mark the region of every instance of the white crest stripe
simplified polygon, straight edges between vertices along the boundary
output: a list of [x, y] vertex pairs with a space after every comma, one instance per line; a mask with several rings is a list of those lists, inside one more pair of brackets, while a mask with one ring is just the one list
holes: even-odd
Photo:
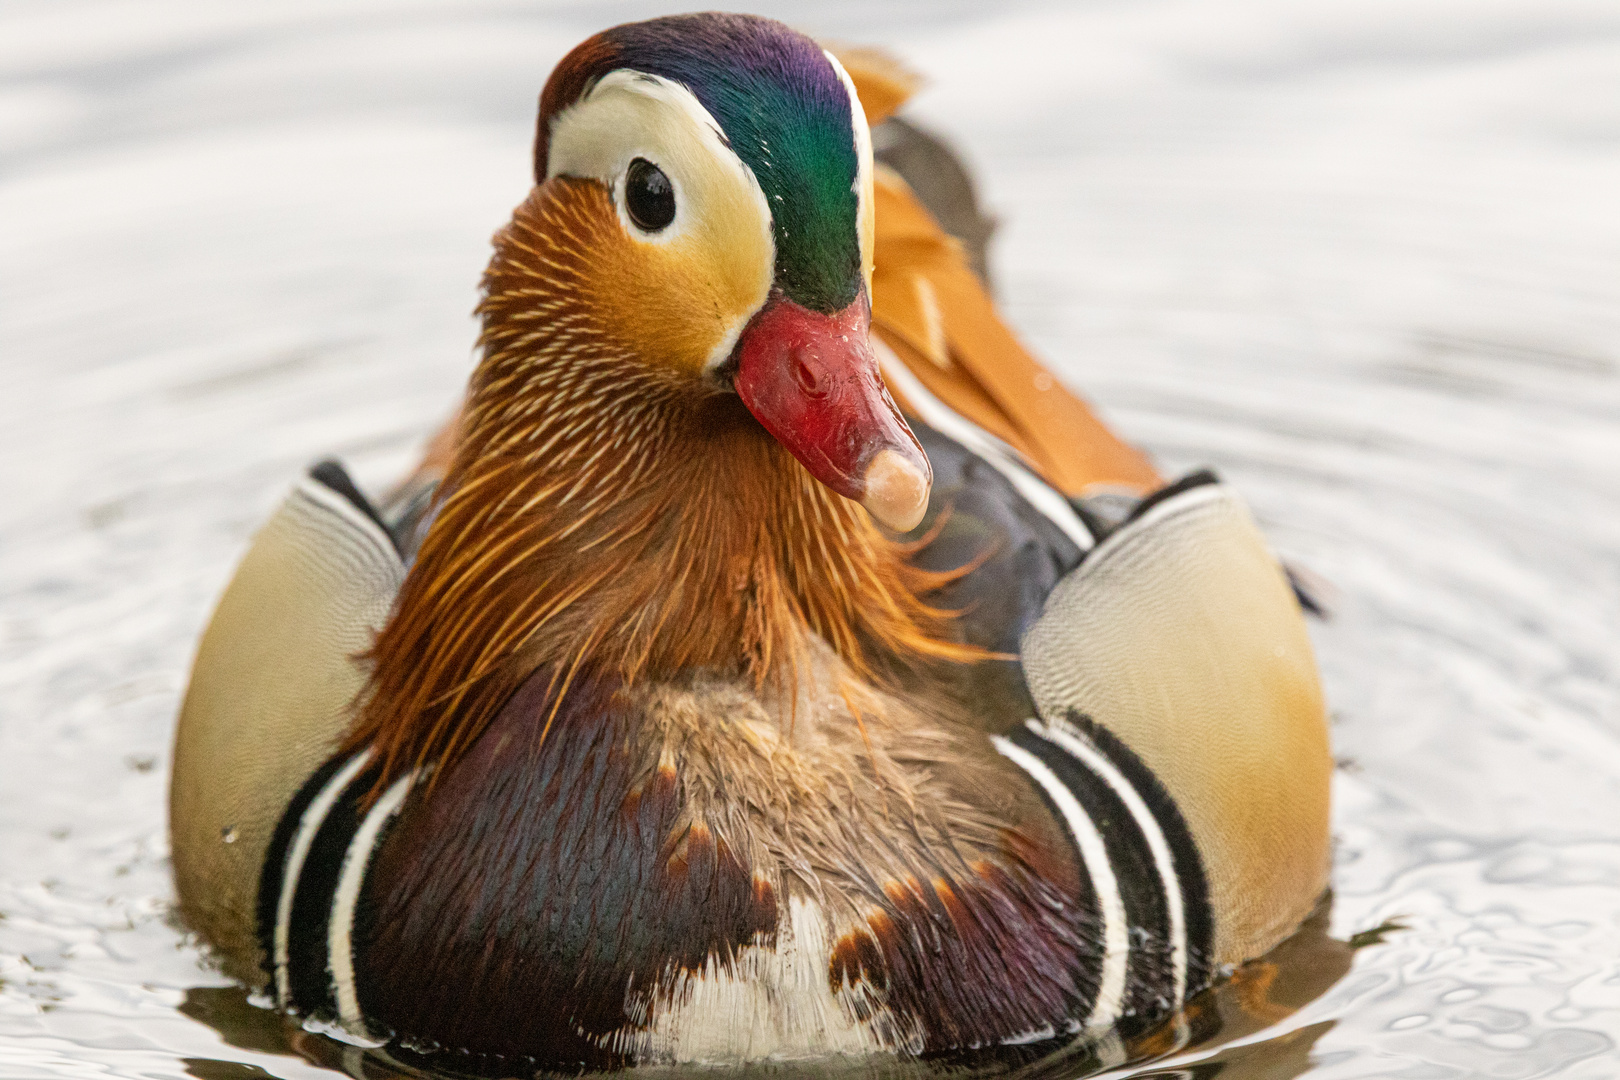
[[1110, 787], [1124, 804], [1137, 823], [1149, 847], [1161, 881], [1166, 902], [1172, 950], [1175, 1004], [1181, 1004], [1185, 996], [1187, 965], [1186, 915], [1179, 878], [1175, 870], [1173, 856], [1160, 823], [1136, 789], [1108, 758], [1086, 742], [1060, 727], [1047, 726], [1033, 719], [1025, 723], [1032, 733], [1068, 753]]
[[1043, 789], [1059, 809], [1075, 841], [1098, 898], [1103, 925], [1104, 956], [1097, 998], [1087, 1025], [1096, 1032], [1112, 1026], [1119, 1017], [1126, 987], [1129, 946], [1129, 937], [1124, 903], [1115, 874], [1107, 856], [1106, 843], [1087, 813], [1063, 781], [1035, 755], [1000, 736], [992, 736], [991, 741], [997, 751], [1028, 773]]
[[417, 773], [413, 772], [395, 781], [374, 804], [357, 829], [344, 855], [338, 883], [334, 893], [328, 927], [328, 961], [340, 1022], [351, 1034], [364, 1037], [367, 1033], [358, 1003], [354, 980], [352, 937], [355, 909], [373, 851], [385, 826], [398, 810], [416, 778]]
[[274, 926], [273, 945], [273, 970], [278, 1004], [284, 1008], [291, 1007], [291, 994], [289, 969], [291, 913], [301, 872], [319, 828], [345, 789], [370, 761], [372, 751], [368, 749], [350, 759], [323, 787], [301, 816], [298, 827], [284, 864]]

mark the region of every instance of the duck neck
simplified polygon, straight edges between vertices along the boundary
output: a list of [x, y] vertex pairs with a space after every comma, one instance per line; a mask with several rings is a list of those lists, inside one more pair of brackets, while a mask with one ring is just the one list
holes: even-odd
[[766, 687], [796, 685], [814, 637], [822, 638], [854, 676], [879, 680], [927, 659], [965, 661], [978, 654], [947, 639], [947, 617], [919, 598], [948, 578], [909, 566], [906, 547], [886, 537], [857, 505], [822, 486], [755, 421], [735, 395], [610, 350], [585, 351], [564, 346], [508, 347], [486, 326], [486, 355], [473, 379], [460, 448], [443, 485], [442, 503], [376, 644], [369, 692], [350, 742], [377, 746], [390, 776], [464, 751], [516, 688], [538, 673], [554, 682], [553, 709], [577, 679], [604, 680], [626, 687], [702, 672]]

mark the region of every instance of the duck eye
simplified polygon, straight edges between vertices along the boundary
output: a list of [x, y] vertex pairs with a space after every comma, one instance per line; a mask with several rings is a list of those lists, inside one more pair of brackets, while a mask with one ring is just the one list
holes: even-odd
[[676, 209], [673, 189], [669, 179], [657, 166], [642, 158], [636, 158], [630, 164], [626, 174], [625, 203], [631, 220], [644, 231], [655, 232], [665, 228], [674, 218]]

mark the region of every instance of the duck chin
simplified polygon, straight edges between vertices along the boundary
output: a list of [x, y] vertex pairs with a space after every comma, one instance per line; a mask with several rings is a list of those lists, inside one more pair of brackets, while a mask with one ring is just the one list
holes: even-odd
[[926, 512], [932, 480], [931, 465], [883, 383], [870, 339], [870, 303], [864, 292], [844, 310], [829, 315], [812, 311], [775, 292], [744, 329], [735, 349], [735, 389], [750, 412], [816, 479], [839, 494], [858, 502], [881, 524], [900, 533], [916, 528]]

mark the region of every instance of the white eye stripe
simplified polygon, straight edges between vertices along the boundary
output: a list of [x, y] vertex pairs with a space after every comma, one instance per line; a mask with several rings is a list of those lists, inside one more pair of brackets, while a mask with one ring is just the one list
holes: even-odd
[[[751, 203], [769, 229], [769, 211], [754, 175], [732, 150], [717, 121], [685, 86], [659, 76], [620, 68], [599, 78], [579, 101], [560, 112], [552, 121], [546, 177], [571, 176], [598, 180], [611, 190], [622, 220], [636, 238], [650, 242], [669, 242], [685, 234], [688, 218], [706, 211], [711, 203]], [[640, 156], [658, 167], [670, 181], [676, 200], [676, 220], [665, 228], [652, 233], [634, 227], [625, 208], [625, 178], [631, 162]]]

